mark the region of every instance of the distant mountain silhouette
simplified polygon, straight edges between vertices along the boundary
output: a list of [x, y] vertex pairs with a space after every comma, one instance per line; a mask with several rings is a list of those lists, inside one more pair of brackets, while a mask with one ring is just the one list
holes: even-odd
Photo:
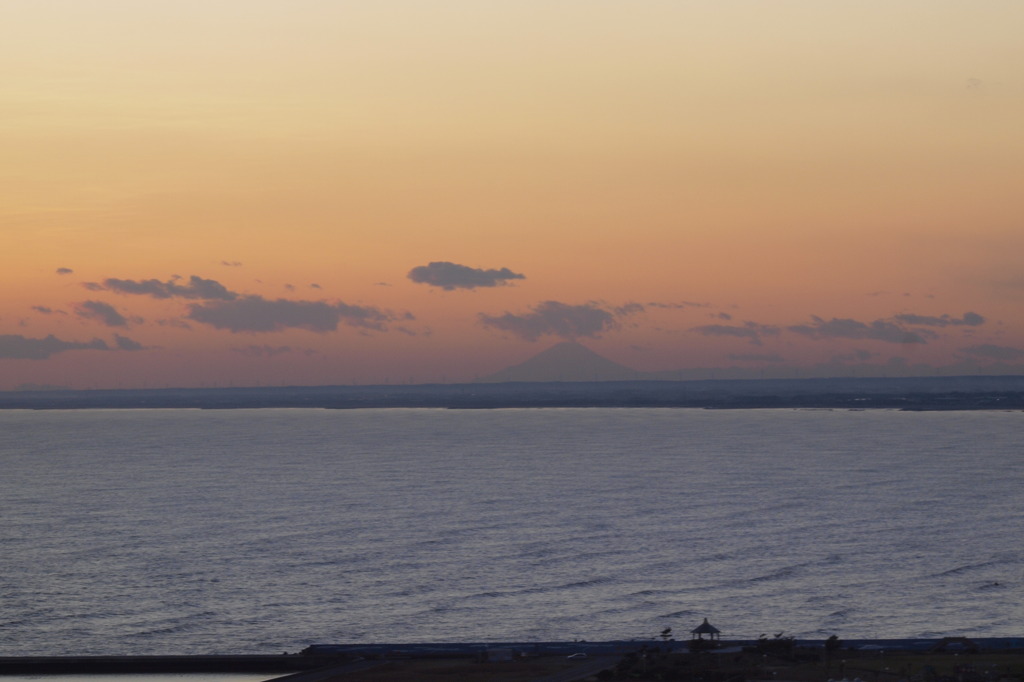
[[549, 348], [520, 364], [509, 367], [489, 376], [479, 379], [480, 382], [494, 382], [613, 381], [633, 380], [640, 377], [640, 373], [630, 368], [616, 363], [601, 356], [580, 343], [572, 342], [561, 342]]

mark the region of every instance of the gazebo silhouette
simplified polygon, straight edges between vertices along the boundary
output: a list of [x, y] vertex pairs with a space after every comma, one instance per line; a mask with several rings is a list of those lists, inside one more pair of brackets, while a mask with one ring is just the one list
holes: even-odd
[[716, 641], [720, 638], [720, 630], [709, 623], [707, 618], [704, 618], [703, 622], [691, 631], [691, 639], [696, 640], [703, 640], [705, 635], [709, 635], [709, 640]]

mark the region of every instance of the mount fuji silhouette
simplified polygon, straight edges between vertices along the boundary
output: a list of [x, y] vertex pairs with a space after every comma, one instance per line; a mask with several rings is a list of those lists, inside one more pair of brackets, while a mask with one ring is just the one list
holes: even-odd
[[504, 369], [478, 380], [482, 382], [548, 382], [571, 381], [623, 381], [641, 378], [641, 373], [603, 357], [580, 343], [567, 341], [559, 343], [543, 351], [522, 363]]

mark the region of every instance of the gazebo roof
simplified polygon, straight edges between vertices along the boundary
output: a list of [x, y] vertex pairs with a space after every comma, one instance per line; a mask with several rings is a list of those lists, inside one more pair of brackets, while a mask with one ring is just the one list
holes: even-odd
[[707, 618], [704, 618], [703, 623], [691, 631], [692, 634], [720, 634], [720, 631], [709, 623]]

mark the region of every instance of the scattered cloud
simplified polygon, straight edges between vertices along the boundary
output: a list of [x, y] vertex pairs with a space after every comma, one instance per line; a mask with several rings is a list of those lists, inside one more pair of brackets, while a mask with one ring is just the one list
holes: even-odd
[[870, 340], [904, 344], [925, 344], [929, 338], [936, 338], [936, 333], [926, 330], [909, 330], [895, 323], [885, 320], [877, 320], [870, 323], [866, 323], [851, 319], [833, 318], [827, 321], [817, 316], [812, 316], [812, 323], [808, 325], [796, 325], [788, 327], [789, 331], [814, 339], [831, 339], [838, 338]]
[[1000, 361], [1012, 361], [1024, 358], [1024, 349], [990, 344], [979, 344], [960, 349], [961, 353], [969, 356]]
[[132, 351], [145, 350], [146, 348], [140, 343], [134, 340], [116, 333], [114, 338], [117, 349], [127, 351]]
[[230, 267], [240, 267], [244, 264], [239, 261], [231, 261], [223, 260], [219, 263], [223, 266]]
[[392, 314], [371, 306], [359, 306], [336, 302], [279, 299], [270, 300], [257, 295], [249, 295], [230, 300], [215, 300], [190, 305], [188, 319], [232, 332], [248, 332], [255, 333], [279, 331], [290, 328], [298, 328], [320, 333], [335, 331], [340, 324], [367, 329], [382, 331], [386, 328], [386, 323], [396, 318]]
[[534, 341], [543, 336], [555, 336], [571, 340], [582, 338], [598, 338], [604, 332], [618, 328], [617, 313], [609, 310], [595, 303], [572, 305], [554, 301], [545, 301], [532, 308], [531, 312], [517, 315], [509, 313], [499, 316], [492, 316], [481, 313], [478, 318], [481, 325], [510, 333], [525, 340]]
[[128, 327], [129, 320], [121, 314], [111, 305], [101, 301], [89, 300], [75, 304], [76, 315], [83, 318], [97, 321], [107, 326], [114, 327]]
[[176, 318], [170, 318], [168, 319], [162, 319], [156, 320], [156, 324], [163, 327], [167, 327], [191, 330], [194, 327], [184, 320]]
[[316, 283], [313, 283], [309, 284], [309, 287], [314, 289], [321, 290], [322, 288], [320, 284]]
[[671, 309], [678, 310], [692, 308], [705, 308], [710, 307], [710, 303], [703, 303], [687, 301], [680, 301], [678, 302], [649, 302], [645, 305], [650, 308], [663, 309]]
[[64, 315], [68, 314], [65, 311], [57, 310], [51, 308], [47, 306], [35, 305], [30, 308], [42, 314], [47, 315], [57, 314]]
[[60, 267], [56, 269], [56, 274], [60, 275], [64, 275], [73, 274], [74, 271], [70, 268], [64, 267]]
[[906, 324], [921, 326], [945, 327], [950, 326], [979, 326], [985, 323], [985, 318], [977, 313], [971, 312], [967, 312], [960, 318], [954, 318], [947, 314], [942, 315], [937, 317], [912, 314], [907, 313], [895, 315], [893, 319]]
[[628, 316], [645, 312], [645, 308], [642, 304], [631, 302], [615, 308], [614, 313], [618, 316]]
[[45, 359], [55, 354], [71, 350], [109, 350], [108, 344], [100, 339], [96, 339], [86, 342], [65, 341], [50, 335], [44, 338], [32, 338], [21, 335], [0, 335], [0, 359]]
[[[166, 280], [152, 278], [141, 280], [108, 278], [100, 282], [85, 282], [82, 286], [91, 291], [106, 291], [126, 295], [148, 296], [157, 299], [184, 299], [202, 302], [190, 305], [188, 314], [183, 318], [157, 321], [158, 325], [192, 329], [188, 321], [199, 322], [234, 332], [267, 332], [293, 328], [300, 328], [320, 332], [334, 331], [342, 323], [367, 329], [382, 329], [392, 316], [375, 308], [317, 301], [268, 300], [260, 296], [242, 296], [215, 280], [192, 275], [186, 280], [176, 275]], [[126, 327], [131, 322], [142, 321], [136, 318], [129, 319], [119, 313], [112, 305], [98, 301], [87, 301], [76, 305], [76, 312], [80, 317], [96, 320], [110, 327]], [[118, 337], [118, 347], [123, 350], [140, 350], [144, 346], [124, 337]], [[222, 261], [222, 265], [233, 267], [242, 266], [238, 261]], [[286, 289], [295, 290], [289, 283]]]
[[865, 295], [869, 297], [895, 296], [900, 297], [909, 298], [917, 296], [923, 297], [929, 299], [934, 299], [935, 295], [931, 293], [916, 294], [911, 292], [883, 291], [877, 291], [869, 292]]
[[231, 301], [237, 298], [238, 294], [229, 290], [217, 281], [203, 278], [194, 275], [189, 278], [188, 284], [183, 285], [178, 283], [178, 278], [162, 281], [156, 279], [138, 280], [111, 278], [105, 279], [102, 284], [92, 283], [82, 285], [91, 290], [106, 290], [129, 295], [145, 295], [160, 299], [176, 298]]
[[525, 275], [514, 272], [507, 268], [495, 269], [480, 269], [444, 261], [432, 262], [425, 266], [418, 266], [409, 271], [407, 278], [414, 282], [426, 284], [448, 290], [503, 286], [508, 284], [510, 280], [516, 280], [525, 279]]
[[719, 324], [705, 325], [691, 328], [691, 331], [707, 336], [728, 336], [745, 339], [754, 345], [762, 345], [762, 336], [777, 336], [780, 331], [778, 327], [760, 324], [748, 321], [740, 325], [725, 325]]

